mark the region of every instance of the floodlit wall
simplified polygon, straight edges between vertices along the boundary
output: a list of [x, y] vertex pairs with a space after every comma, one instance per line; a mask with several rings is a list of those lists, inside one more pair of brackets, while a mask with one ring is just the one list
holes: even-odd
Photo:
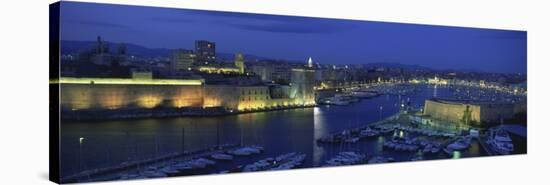
[[475, 122], [480, 122], [480, 107], [476, 105], [463, 104], [461, 103], [445, 101], [429, 100], [425, 100], [424, 114], [429, 115], [433, 118], [448, 121], [454, 122], [458, 122], [462, 119], [465, 112], [467, 108], [471, 111], [471, 120]]
[[471, 120], [477, 123], [492, 122], [499, 122], [501, 118], [506, 119], [512, 118], [517, 112], [521, 111], [522, 104], [502, 103], [492, 103], [488, 102], [478, 103], [466, 103], [450, 101], [440, 100], [425, 100], [424, 114], [436, 119], [454, 122], [460, 122], [462, 119], [466, 109], [468, 106], [471, 113]]
[[143, 80], [129, 79], [111, 79], [73, 78], [62, 78], [60, 84], [61, 91], [60, 99], [62, 109], [78, 110], [97, 109], [112, 109], [135, 108], [152, 108], [160, 106], [180, 108], [183, 107], [200, 107], [203, 103], [203, 90], [201, 81], [183, 80], [155, 80], [147, 79]]
[[[308, 105], [314, 105], [314, 100], [313, 87], [311, 87], [311, 94], [307, 88], [311, 85], [308, 83], [296, 83], [294, 99], [286, 96], [282, 98], [272, 98], [269, 87], [264, 85], [252, 86], [210, 85], [202, 85], [202, 81], [183, 80], [128, 79], [65, 78], [64, 78], [60, 80], [61, 95], [60, 99], [62, 109], [67, 110], [103, 110], [130, 109], [139, 108], [148, 109], [158, 107], [176, 108], [193, 107], [201, 108], [216, 107], [222, 107], [229, 111], [248, 111], [265, 110], [299, 106]], [[291, 91], [292, 87], [282, 89], [286, 91]], [[283, 94], [290, 94], [290, 92], [283, 92]]]
[[204, 102], [204, 106], [207, 107], [212, 107], [221, 106], [226, 108], [227, 109], [232, 110], [236, 110], [238, 106], [239, 102], [239, 90], [237, 86], [223, 85], [205, 85]]

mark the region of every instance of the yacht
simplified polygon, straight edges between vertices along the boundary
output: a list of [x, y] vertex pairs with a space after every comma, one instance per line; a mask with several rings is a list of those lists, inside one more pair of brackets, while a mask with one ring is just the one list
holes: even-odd
[[215, 154], [212, 154], [211, 157], [212, 159], [219, 160], [233, 160], [233, 156], [226, 154], [219, 153]]
[[514, 146], [511, 138], [507, 131], [499, 127], [500, 128], [490, 129], [489, 131], [488, 138], [486, 141], [493, 150], [494, 151], [501, 155], [504, 155], [509, 154], [514, 151]]
[[322, 104], [333, 105], [347, 105], [351, 103], [350, 101], [346, 100], [347, 99], [343, 96], [339, 94], [338, 94], [333, 97], [327, 98], [321, 101]]
[[465, 137], [461, 137], [452, 143], [450, 144], [444, 149], [445, 151], [446, 152], [451, 155], [454, 151], [458, 151], [468, 149], [471, 143], [471, 137], [467, 137], [467, 136]]
[[336, 166], [349, 165], [358, 164], [364, 162], [366, 157], [364, 154], [362, 154], [354, 152], [340, 152], [333, 158], [325, 162], [325, 165], [322, 166]]

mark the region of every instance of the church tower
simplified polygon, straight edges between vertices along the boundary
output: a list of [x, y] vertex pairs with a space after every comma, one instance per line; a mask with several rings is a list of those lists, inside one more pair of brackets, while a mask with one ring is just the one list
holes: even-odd
[[242, 74], [244, 74], [245, 68], [244, 59], [242, 54], [241, 53], [237, 53], [235, 57], [235, 66], [239, 69], [239, 73]]

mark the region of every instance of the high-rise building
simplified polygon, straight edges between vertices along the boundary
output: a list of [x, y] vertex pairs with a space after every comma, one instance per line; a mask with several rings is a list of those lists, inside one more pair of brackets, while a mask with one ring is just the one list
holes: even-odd
[[214, 63], [216, 60], [216, 47], [214, 42], [210, 42], [205, 40], [198, 40], [196, 41], [195, 42], [195, 48], [196, 60], [202, 65], [207, 65], [210, 63]]
[[186, 70], [190, 69], [195, 60], [195, 55], [192, 50], [178, 49], [177, 49], [172, 53], [171, 66], [171, 71], [174, 73], [178, 71]]
[[242, 74], [244, 74], [245, 68], [244, 59], [242, 54], [241, 53], [237, 53], [235, 57], [235, 66], [239, 69], [239, 73]]

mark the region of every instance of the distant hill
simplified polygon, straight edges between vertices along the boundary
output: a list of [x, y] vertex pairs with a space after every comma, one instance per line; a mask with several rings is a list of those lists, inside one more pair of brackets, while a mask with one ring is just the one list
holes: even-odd
[[[139, 57], [169, 57], [174, 49], [160, 48], [149, 48], [142, 46], [134, 44], [129, 43], [125, 43], [128, 55], [133, 55]], [[96, 45], [96, 41], [81, 41], [65, 40], [61, 40], [61, 54], [76, 54], [81, 51], [94, 48]], [[234, 59], [235, 55], [234, 53], [230, 53], [218, 52], [217, 55], [218, 58], [225, 61], [230, 61]], [[251, 61], [268, 59], [269, 58], [254, 55], [244, 54], [245, 59]], [[104, 43], [109, 47], [111, 52], [115, 52], [118, 47], [120, 43], [116, 43], [104, 41]]]
[[[160, 56], [165, 57], [170, 56], [172, 50], [163, 48], [148, 48], [138, 45], [127, 43], [125, 43], [128, 54], [141, 57], [151, 57]], [[75, 54], [83, 50], [90, 49], [96, 46], [96, 41], [74, 41], [62, 40], [60, 44], [62, 54]], [[108, 42], [104, 41], [105, 44], [110, 48], [111, 52], [115, 52], [118, 47], [119, 43]]]

